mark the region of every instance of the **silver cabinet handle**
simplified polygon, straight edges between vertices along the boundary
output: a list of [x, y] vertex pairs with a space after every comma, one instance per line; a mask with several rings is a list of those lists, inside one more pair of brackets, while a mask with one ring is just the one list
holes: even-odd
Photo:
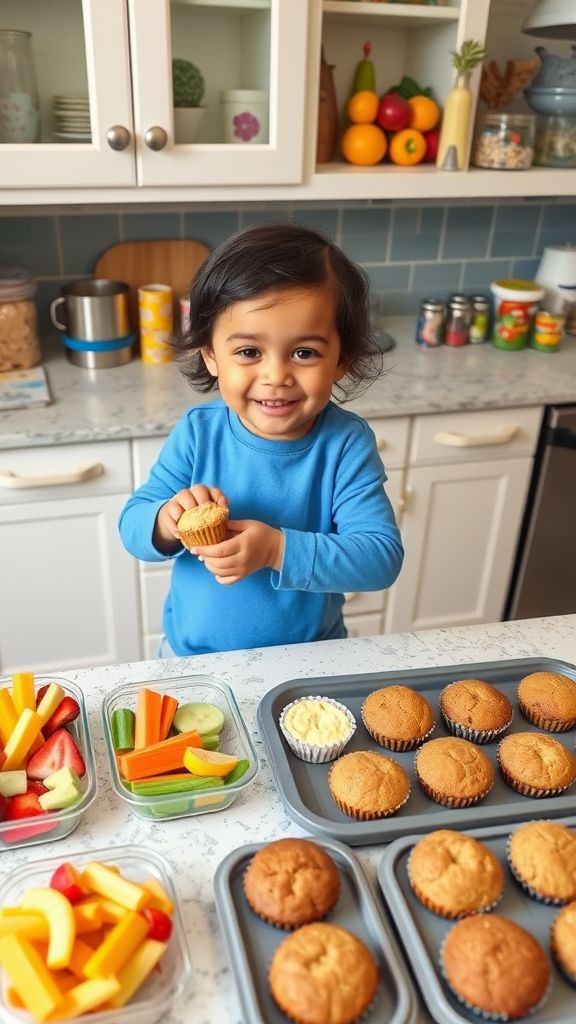
[[124, 150], [130, 145], [131, 135], [127, 128], [121, 125], [113, 125], [107, 130], [106, 137], [109, 147], [116, 151], [120, 151]]
[[167, 144], [168, 136], [165, 130], [162, 127], [154, 126], [147, 129], [144, 136], [145, 143], [148, 148], [154, 151], [162, 150]]
[[0, 487], [11, 489], [36, 488], [49, 486], [68, 485], [89, 481], [103, 475], [105, 471], [104, 466], [99, 461], [78, 466], [74, 471], [50, 474], [39, 476], [19, 476], [8, 469], [0, 470]]
[[472, 447], [490, 445], [503, 445], [512, 441], [518, 432], [518, 426], [512, 425], [501, 428], [499, 433], [482, 435], [472, 436], [454, 432], [440, 432], [435, 435], [434, 440], [435, 443], [443, 446], [464, 447]]

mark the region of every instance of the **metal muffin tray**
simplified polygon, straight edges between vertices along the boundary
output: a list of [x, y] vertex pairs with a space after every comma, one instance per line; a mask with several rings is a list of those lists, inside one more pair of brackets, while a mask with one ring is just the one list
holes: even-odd
[[[230, 853], [218, 866], [213, 880], [216, 909], [237, 988], [244, 1024], [286, 1024], [287, 1019], [277, 1006], [269, 990], [267, 979], [270, 962], [277, 947], [290, 933], [266, 923], [251, 910], [244, 894], [243, 875], [253, 855], [267, 843], [246, 845]], [[337, 842], [309, 837], [328, 852], [339, 869], [342, 885], [341, 896], [325, 921], [348, 929], [364, 942], [374, 955], [379, 967], [381, 981], [377, 998], [362, 1020], [363, 1024], [414, 1024], [416, 1009], [416, 997], [396, 942], [357, 860], [351, 851]]]
[[[522, 677], [535, 671], [555, 671], [576, 679], [576, 666], [555, 659], [533, 658], [415, 670], [402, 670], [360, 675], [292, 679], [274, 688], [260, 701], [257, 714], [258, 724], [269, 758], [277, 788], [289, 816], [301, 826], [313, 832], [353, 845], [388, 842], [406, 834], [441, 828], [463, 829], [507, 822], [519, 822], [534, 816], [553, 818], [574, 813], [576, 806], [575, 786], [559, 796], [535, 799], [522, 796], [504, 782], [496, 766], [496, 742], [481, 747], [495, 765], [495, 784], [488, 796], [476, 806], [450, 809], [437, 804], [421, 791], [414, 772], [414, 751], [399, 753], [385, 750], [370, 737], [363, 724], [360, 711], [363, 700], [373, 690], [392, 684], [402, 684], [420, 691], [431, 703], [436, 715], [436, 727], [430, 739], [449, 735], [439, 712], [439, 693], [450, 682], [465, 678], [478, 678], [494, 684], [509, 697], [514, 708], [514, 719], [507, 733], [530, 731], [543, 732], [528, 722], [519, 711], [516, 695], [517, 684]], [[357, 730], [343, 753], [358, 750], [374, 750], [391, 756], [407, 770], [412, 783], [411, 797], [401, 810], [390, 817], [366, 821], [352, 819], [339, 810], [329, 791], [328, 780], [329, 764], [313, 764], [302, 761], [291, 752], [279, 728], [278, 722], [282, 709], [293, 700], [310, 695], [332, 697], [348, 707], [357, 720]], [[576, 734], [574, 729], [568, 732], [552, 734], [573, 752]]]
[[[440, 1024], [477, 1024], [481, 1018], [467, 1010], [452, 994], [442, 977], [438, 960], [439, 951], [444, 937], [455, 923], [431, 913], [416, 898], [408, 881], [407, 864], [412, 847], [422, 836], [411, 834], [390, 844], [379, 863], [378, 874], [381, 889], [404, 948], [404, 952], [418, 982], [422, 996], [433, 1019]], [[529, 1015], [530, 1024], [575, 1024], [576, 989], [565, 980], [552, 959], [549, 940], [550, 926], [562, 907], [542, 904], [527, 896], [512, 876], [506, 862], [507, 836], [519, 826], [515, 824], [467, 831], [467, 834], [480, 840], [497, 856], [505, 870], [505, 888], [503, 898], [494, 910], [494, 914], [511, 919], [531, 933], [541, 944], [552, 966], [552, 986], [548, 999], [538, 1011]], [[560, 819], [563, 824], [575, 827], [576, 817]]]

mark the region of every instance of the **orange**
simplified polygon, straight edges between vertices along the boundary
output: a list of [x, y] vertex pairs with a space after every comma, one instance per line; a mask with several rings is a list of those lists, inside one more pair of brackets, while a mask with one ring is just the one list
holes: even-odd
[[343, 156], [349, 162], [356, 165], [367, 166], [376, 164], [384, 157], [387, 147], [387, 142], [385, 134], [376, 124], [352, 124], [343, 133], [340, 144]]
[[353, 94], [348, 102], [347, 109], [348, 119], [354, 123], [370, 123], [376, 120], [379, 104], [379, 97], [375, 92], [368, 90], [363, 90]]
[[410, 166], [420, 163], [424, 158], [426, 151], [426, 141], [421, 132], [411, 128], [409, 128], [395, 133], [392, 137], [390, 144], [389, 154], [392, 162], [399, 165]]
[[188, 771], [197, 776], [209, 776], [226, 777], [236, 766], [239, 760], [235, 756], [202, 749], [188, 747], [185, 752], [183, 762]]
[[411, 119], [409, 127], [417, 130], [421, 132], [426, 132], [433, 129], [438, 123], [440, 119], [440, 109], [437, 103], [429, 97], [422, 95], [417, 95], [408, 100], [412, 113]]

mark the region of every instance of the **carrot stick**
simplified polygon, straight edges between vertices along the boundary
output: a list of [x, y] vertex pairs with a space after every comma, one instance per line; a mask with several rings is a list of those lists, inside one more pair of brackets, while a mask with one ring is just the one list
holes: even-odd
[[135, 740], [134, 749], [138, 750], [160, 741], [160, 720], [162, 704], [162, 693], [146, 688], [142, 688], [139, 692], [137, 700], [135, 719]]
[[117, 759], [120, 771], [124, 778], [131, 781], [152, 775], [161, 774], [183, 767], [183, 759], [185, 750], [189, 747], [202, 747], [201, 736], [194, 730], [121, 755]]
[[162, 702], [160, 719], [159, 740], [164, 740], [168, 735], [176, 711], [178, 706], [178, 699], [166, 694], [162, 696]]

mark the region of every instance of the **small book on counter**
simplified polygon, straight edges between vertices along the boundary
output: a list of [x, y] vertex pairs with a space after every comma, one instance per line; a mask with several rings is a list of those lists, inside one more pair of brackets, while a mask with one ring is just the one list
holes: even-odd
[[0, 373], [0, 410], [4, 411], [21, 408], [30, 408], [50, 404], [51, 398], [45, 371], [41, 365], [33, 368], [24, 370], [8, 371]]

